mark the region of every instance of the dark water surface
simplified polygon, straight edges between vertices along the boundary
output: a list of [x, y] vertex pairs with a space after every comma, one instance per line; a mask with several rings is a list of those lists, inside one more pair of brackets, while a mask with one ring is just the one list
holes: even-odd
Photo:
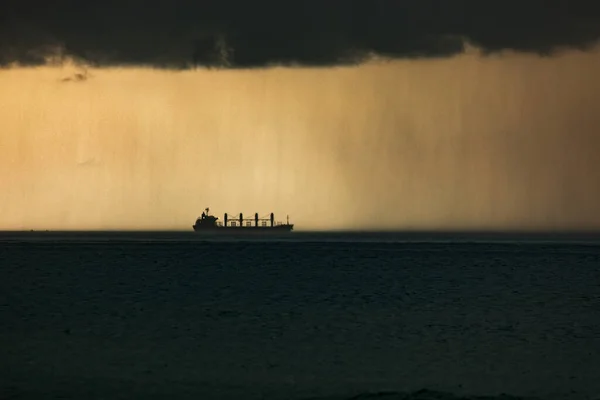
[[600, 241], [582, 236], [570, 241], [550, 236], [528, 241], [520, 237], [483, 238], [419, 237], [411, 241], [406, 235], [380, 234], [308, 234], [276, 238], [241, 240], [237, 238], [209, 239], [187, 234], [26, 234], [0, 233], [0, 398], [132, 398], [263, 399], [346, 398], [372, 392], [412, 392], [415, 399], [504, 394], [557, 399], [600, 399]]

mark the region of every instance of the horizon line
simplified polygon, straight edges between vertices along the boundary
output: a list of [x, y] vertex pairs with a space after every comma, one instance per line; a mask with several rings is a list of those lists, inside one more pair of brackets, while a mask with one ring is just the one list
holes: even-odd
[[[600, 228], [559, 229], [526, 228], [516, 229], [383, 229], [295, 229], [285, 235], [302, 234], [395, 234], [418, 235], [426, 234], [439, 235], [478, 235], [482, 234], [489, 235], [560, 235], [600, 235]], [[193, 230], [181, 229], [0, 229], [0, 234], [27, 234], [70, 233], [143, 233], [186, 233], [197, 235], [201, 235]]]

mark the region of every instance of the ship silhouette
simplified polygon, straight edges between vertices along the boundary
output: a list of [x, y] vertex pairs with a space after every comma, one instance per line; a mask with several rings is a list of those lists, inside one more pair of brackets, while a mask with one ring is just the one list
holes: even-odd
[[254, 218], [245, 218], [241, 212], [238, 218], [231, 219], [226, 212], [222, 223], [219, 218], [209, 214], [209, 209], [207, 207], [200, 217], [198, 217], [195, 223], [192, 227], [196, 232], [219, 233], [280, 233], [291, 232], [295, 224], [289, 224], [289, 215], [284, 223], [275, 221], [274, 213], [270, 213], [268, 217], [259, 218], [259, 214], [255, 213]]

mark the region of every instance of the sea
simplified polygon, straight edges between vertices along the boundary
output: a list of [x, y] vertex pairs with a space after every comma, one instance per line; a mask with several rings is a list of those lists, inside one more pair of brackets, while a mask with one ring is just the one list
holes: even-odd
[[0, 234], [0, 399], [308, 399], [317, 400], [368, 399], [600, 399], [600, 235], [523, 235], [303, 232], [274, 237], [214, 237], [182, 232], [5, 232]]

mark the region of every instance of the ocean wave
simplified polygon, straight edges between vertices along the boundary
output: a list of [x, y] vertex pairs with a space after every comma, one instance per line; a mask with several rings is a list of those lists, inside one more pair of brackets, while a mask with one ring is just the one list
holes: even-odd
[[544, 400], [539, 397], [527, 397], [513, 396], [506, 394], [488, 396], [482, 395], [460, 395], [452, 393], [425, 389], [412, 392], [396, 392], [392, 391], [376, 392], [363, 393], [350, 396], [318, 397], [307, 398], [302, 400]]

